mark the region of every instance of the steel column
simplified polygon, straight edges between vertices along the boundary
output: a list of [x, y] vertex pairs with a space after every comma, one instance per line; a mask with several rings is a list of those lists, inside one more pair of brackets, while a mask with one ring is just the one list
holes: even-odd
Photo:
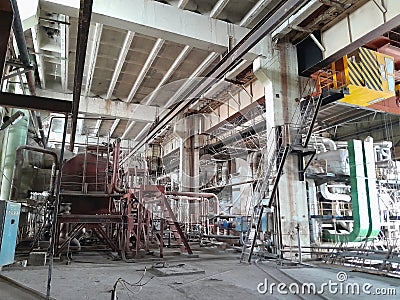
[[77, 127], [77, 120], [82, 86], [82, 82], [85, 63], [86, 54], [89, 31], [91, 16], [92, 12], [93, 0], [81, 0], [80, 3], [78, 30], [77, 44], [75, 66], [74, 84], [73, 93], [72, 113], [71, 128], [70, 141], [69, 150], [73, 151], [75, 142], [75, 138]]

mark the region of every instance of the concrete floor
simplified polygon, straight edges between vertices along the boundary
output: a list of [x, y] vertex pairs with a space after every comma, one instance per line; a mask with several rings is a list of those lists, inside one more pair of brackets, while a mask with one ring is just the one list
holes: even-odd
[[[339, 292], [331, 294], [326, 287], [324, 295], [282, 295], [275, 289], [272, 295], [268, 292], [261, 295], [257, 290], [257, 286], [267, 280], [268, 285], [272, 283], [284, 283], [289, 284], [313, 283], [318, 287], [322, 284], [330, 281], [337, 282], [337, 273], [341, 270], [324, 266], [314, 267], [279, 265], [277, 261], [265, 261], [250, 265], [246, 264], [239, 264], [239, 253], [229, 253], [217, 250], [204, 250], [199, 253], [199, 258], [189, 258], [182, 256], [170, 256], [165, 259], [167, 268], [159, 268], [161, 272], [170, 273], [177, 272], [172, 276], [154, 276], [151, 272], [147, 272], [142, 282], [150, 280], [141, 290], [137, 287], [131, 288], [132, 292], [128, 292], [122, 285], [118, 284], [117, 289], [118, 300], [129, 299], [169, 299], [173, 300], [184, 299], [202, 300], [217, 299], [322, 299], [360, 299], [360, 295], [344, 295]], [[75, 255], [71, 264], [66, 266], [65, 262], [57, 262], [54, 267], [52, 286], [52, 297], [59, 299], [94, 299], [98, 300], [111, 299], [111, 291], [118, 278], [122, 278], [131, 283], [138, 281], [141, 277], [145, 267], [149, 270], [160, 259], [150, 258], [133, 263], [127, 263], [120, 261], [114, 261], [104, 254], [82, 254]], [[372, 285], [370, 291], [374, 292], [376, 288], [396, 288], [397, 296], [382, 296], [361, 294], [361, 299], [400, 299], [400, 279], [389, 278], [356, 272], [346, 271], [347, 283], [363, 284], [368, 283]], [[47, 279], [47, 267], [37, 267], [15, 268], [4, 268], [1, 274], [34, 289], [44, 293]], [[0, 299], [26, 299], [17, 296], [10, 298], [1, 290]], [[179, 273], [190, 273], [185, 275]], [[195, 274], [190, 274], [192, 270]]]

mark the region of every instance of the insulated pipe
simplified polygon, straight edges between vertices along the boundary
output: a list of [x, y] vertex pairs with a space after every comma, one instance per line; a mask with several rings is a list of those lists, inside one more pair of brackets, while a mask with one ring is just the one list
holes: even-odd
[[11, 191], [9, 199], [15, 200], [17, 189], [17, 185], [21, 180], [21, 168], [24, 162], [23, 153], [24, 150], [38, 152], [51, 155], [53, 158], [49, 191], [50, 195], [54, 195], [55, 182], [57, 173], [57, 170], [59, 170], [59, 166], [58, 157], [57, 153], [51, 150], [39, 148], [27, 145], [19, 146], [16, 152], [16, 157], [14, 167], [14, 172]]
[[[309, 215], [318, 215], [318, 211], [317, 192], [315, 182], [316, 181], [307, 179], [307, 184], [308, 188], [307, 193], [308, 195]], [[317, 221], [313, 218], [309, 218], [311, 242], [313, 243], [317, 243], [318, 242], [319, 232], [317, 224]]]
[[[24, 34], [18, 7], [17, 0], [10, 0], [12, 7], [14, 15], [13, 24], [13, 31], [19, 52], [21, 61], [25, 67], [31, 67], [30, 57], [28, 52]], [[42, 124], [40, 113], [36, 113], [35, 111], [31, 111], [34, 120], [32, 121], [37, 123], [43, 147], [46, 147], [46, 141]], [[25, 73], [25, 77], [26, 76], [29, 89], [31, 95], [36, 95], [35, 86], [35, 80], [33, 74], [33, 70], [29, 71]]]
[[118, 173], [119, 162], [120, 146], [121, 140], [118, 138], [115, 143], [114, 149], [113, 152], [113, 173], [111, 187], [111, 193], [115, 192], [120, 193], [125, 193], [125, 189], [117, 187]]
[[328, 150], [332, 151], [333, 150], [337, 150], [337, 148], [335, 142], [333, 140], [326, 138], [322, 138], [322, 142], [328, 149]]
[[179, 196], [198, 197], [209, 198], [213, 198], [214, 200], [214, 204], [215, 214], [218, 215], [219, 213], [219, 200], [217, 196], [215, 194], [211, 193], [206, 193], [188, 192], [181, 192], [171, 191], [169, 192], [165, 192], [165, 195]]
[[346, 194], [331, 193], [328, 188], [327, 183], [323, 183], [325, 184], [320, 185], [320, 190], [321, 194], [324, 198], [328, 200], [339, 201], [343, 201], [350, 202], [351, 200], [351, 196]]

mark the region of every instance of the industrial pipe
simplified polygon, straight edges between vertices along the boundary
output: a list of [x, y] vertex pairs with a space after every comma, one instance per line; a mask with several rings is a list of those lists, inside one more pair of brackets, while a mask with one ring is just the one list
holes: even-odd
[[164, 193], [166, 194], [164, 195], [179, 196], [198, 197], [209, 198], [213, 198], [214, 200], [214, 204], [215, 214], [218, 215], [219, 213], [219, 200], [217, 196], [215, 194], [211, 193], [204, 193], [198, 192], [200, 193], [194, 192], [183, 192], [169, 191]]
[[[17, 0], [10, 0], [12, 7], [14, 15], [13, 24], [13, 31], [14, 35], [20, 55], [21, 63], [26, 67], [31, 67], [31, 64], [23, 30], [22, 23], [20, 17]], [[39, 132], [43, 147], [46, 147], [45, 138], [40, 113], [36, 113], [35, 111], [31, 111], [34, 120], [32, 121], [37, 123]], [[35, 86], [35, 81], [32, 70], [25, 73], [25, 77], [26, 76], [29, 89], [31, 95], [36, 95]]]
[[14, 167], [14, 173], [12, 183], [12, 187], [10, 195], [10, 199], [15, 199], [17, 190], [16, 184], [21, 181], [21, 168], [24, 162], [23, 155], [23, 151], [25, 150], [43, 153], [44, 154], [48, 154], [53, 157], [53, 161], [51, 173], [49, 192], [50, 195], [54, 196], [54, 190], [57, 171], [59, 168], [58, 156], [57, 153], [51, 150], [39, 148], [27, 145], [19, 146], [16, 152], [16, 157]]
[[116, 192], [119, 193], [125, 193], [125, 189], [121, 188], [117, 186], [118, 174], [119, 160], [120, 150], [120, 146], [121, 140], [118, 138], [115, 142], [114, 148], [113, 151], [113, 173], [111, 185], [111, 189], [110, 193]]
[[321, 194], [325, 199], [335, 201], [343, 201], [350, 202], [351, 200], [351, 196], [346, 194], [333, 193], [329, 191], [327, 184], [328, 183], [323, 183], [325, 184], [320, 185], [320, 190]]

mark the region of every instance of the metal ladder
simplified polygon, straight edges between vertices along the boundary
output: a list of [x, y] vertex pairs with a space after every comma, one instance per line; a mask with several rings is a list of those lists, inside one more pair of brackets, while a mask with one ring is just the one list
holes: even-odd
[[[268, 164], [266, 169], [260, 163], [262, 176], [257, 182], [252, 199], [253, 209], [251, 217], [247, 225], [246, 237], [243, 242], [242, 250], [240, 258], [240, 262], [247, 260], [250, 264], [258, 233], [261, 227], [262, 216], [266, 207], [270, 208], [277, 192], [279, 181], [283, 171], [283, 167], [287, 157], [293, 147], [307, 148], [309, 140], [311, 136], [312, 130], [316, 121], [316, 116], [321, 105], [323, 98], [322, 94], [316, 98], [312, 97], [308, 100], [303, 100], [304, 104], [300, 103], [299, 107], [300, 111], [294, 113], [299, 117], [289, 127], [295, 130], [295, 135], [293, 141], [289, 144], [282, 143], [278, 146], [277, 141], [283, 138], [282, 133], [276, 138], [276, 135], [270, 133], [267, 144], [271, 146], [266, 156], [263, 153], [261, 161], [268, 158]], [[251, 234], [253, 231], [253, 224], [256, 224], [254, 236], [251, 240]], [[306, 134], [306, 138], [303, 143], [303, 135]], [[286, 133], [290, 135], [290, 128]]]
[[[163, 196], [162, 199], [162, 208], [165, 220], [169, 226], [172, 233], [178, 244], [180, 248], [181, 253], [184, 253], [185, 251], [189, 254], [193, 254], [193, 253], [187, 240], [176, 218], [168, 201], [167, 197]], [[162, 244], [162, 239], [161, 242]]]
[[[262, 163], [260, 164], [262, 177], [257, 182], [253, 195], [252, 204], [254, 204], [252, 214], [250, 219], [247, 223], [247, 227], [246, 236], [243, 243], [241, 256], [239, 262], [243, 262], [247, 256], [248, 263], [250, 262], [259, 230], [261, 226], [262, 217], [265, 207], [271, 207], [271, 201], [275, 196], [277, 190], [279, 179], [282, 173], [284, 163], [290, 151], [290, 145], [285, 145], [277, 146], [274, 142], [273, 151], [270, 150], [267, 154], [271, 154], [267, 167], [265, 168]], [[250, 238], [253, 230], [252, 225], [257, 223], [255, 230], [253, 239]], [[263, 154], [261, 161], [262, 162], [266, 154]], [[276, 169], [276, 165], [279, 165], [277, 171]], [[269, 193], [272, 187], [272, 191]]]

